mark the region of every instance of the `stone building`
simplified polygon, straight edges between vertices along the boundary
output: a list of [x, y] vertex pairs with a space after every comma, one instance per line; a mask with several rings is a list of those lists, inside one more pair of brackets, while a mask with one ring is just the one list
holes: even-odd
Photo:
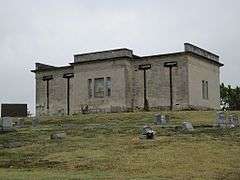
[[124, 48], [105, 51], [81, 54], [74, 55], [74, 61], [67, 66], [59, 67], [36, 63], [36, 69], [31, 71], [35, 73], [36, 79], [36, 115], [54, 115], [79, 113], [84, 110], [91, 112], [108, 112], [131, 111], [135, 109], [150, 108], [181, 110], [188, 109], [216, 109], [220, 108], [220, 91], [219, 86], [220, 82], [219, 78], [220, 68], [223, 64], [219, 62], [219, 56], [188, 43], [184, 43], [186, 49], [182, 52], [154, 55], [141, 57], [133, 54], [132, 50]]

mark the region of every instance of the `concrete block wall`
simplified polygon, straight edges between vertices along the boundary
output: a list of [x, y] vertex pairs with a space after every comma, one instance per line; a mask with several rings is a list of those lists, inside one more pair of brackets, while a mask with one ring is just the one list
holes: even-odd
[[[203, 58], [201, 59], [200, 57], [188, 56], [188, 69], [189, 97], [189, 105], [194, 108], [197, 109], [219, 109], [220, 107], [220, 90], [219, 67], [212, 63], [210, 63]], [[208, 81], [208, 94], [209, 98], [207, 99], [203, 99], [202, 96], [202, 80]]]
[[[83, 106], [88, 105], [90, 110], [102, 110], [105, 112], [111, 112], [124, 111], [142, 108], [144, 103], [143, 96], [143, 71], [138, 70], [138, 66], [142, 64], [151, 64], [152, 68], [147, 71], [147, 97], [150, 108], [169, 109], [170, 105], [170, 85], [169, 68], [164, 67], [164, 62], [177, 62], [177, 67], [173, 67], [172, 71], [173, 85], [173, 108], [177, 110], [193, 108], [198, 109], [216, 109], [220, 108], [219, 68], [221, 64], [216, 61], [212, 61], [198, 54], [189, 51], [184, 52], [161, 55], [141, 57], [133, 56], [131, 50], [121, 49], [114, 53], [107, 51], [102, 54], [100, 53], [100, 58], [110, 57], [113, 59], [97, 59], [99, 53], [88, 54], [76, 56], [75, 63], [70, 66], [57, 68], [52, 66], [50, 69], [42, 69], [36, 72], [36, 115], [62, 115], [67, 113], [67, 80], [62, 76], [67, 73], [74, 73], [74, 77], [70, 81], [70, 114], [76, 113], [80, 113]], [[94, 78], [106, 78], [111, 77], [111, 97], [94, 98]], [[208, 81], [209, 87], [209, 99], [205, 101], [202, 97], [202, 80]], [[49, 111], [47, 108], [47, 97], [46, 88], [47, 82], [42, 80], [42, 77], [53, 75], [53, 79], [49, 81]], [[89, 98], [88, 93], [88, 79], [92, 79], [93, 98]]]
[[[64, 68], [66, 69], [61, 69], [46, 71], [36, 73], [36, 114], [37, 116], [42, 115], [63, 115], [67, 113], [67, 81], [64, 77], [63, 79], [63, 74], [67, 73], [71, 73], [73, 71], [72, 68]], [[48, 76], [52, 74], [53, 78], [53, 79], [49, 81], [49, 111], [47, 108], [47, 82], [42, 79], [44, 76]], [[73, 106], [72, 107], [71, 101], [72, 103], [74, 98], [73, 95], [73, 81], [71, 78], [70, 83], [70, 110], [71, 110]]]
[[[110, 112], [112, 108], [117, 107], [122, 110], [126, 110], [126, 103], [127, 99], [126, 94], [127, 87], [126, 78], [126, 67], [128, 64], [128, 59], [123, 59], [121, 60], [105, 61], [92, 63], [76, 64], [74, 67], [74, 71], [75, 75], [73, 89], [74, 87], [74, 112], [79, 113], [83, 105], [88, 105], [90, 110], [96, 110], [101, 109], [105, 111]], [[111, 87], [111, 96], [109, 97], [104, 96], [104, 98], [98, 98], [94, 97], [94, 78], [106, 78], [111, 77], [112, 86]], [[92, 79], [93, 97], [89, 99], [88, 92], [88, 79]]]
[[112, 58], [127, 57], [131, 58], [133, 55], [132, 50], [126, 49], [122, 48], [124, 49], [120, 49], [105, 51], [97, 52], [93, 53], [89, 53], [76, 55], [74, 57], [74, 62], [83, 62], [92, 61], [108, 59]]
[[178, 63], [178, 67], [174, 67], [172, 72], [173, 84], [173, 103], [174, 109], [183, 109], [188, 107], [188, 85], [187, 70], [188, 66], [187, 65], [187, 61], [185, 56], [169, 56], [167, 57], [154, 57], [144, 58], [144, 60], [136, 60], [134, 66], [135, 67], [133, 87], [134, 105], [135, 108], [143, 108], [143, 102], [144, 104], [143, 95], [143, 71], [137, 70], [140, 64], [151, 64], [152, 68], [146, 72], [147, 80], [147, 97], [150, 107], [152, 108], [169, 109], [170, 105], [170, 84], [169, 69], [163, 66], [165, 62], [170, 62], [175, 61]]

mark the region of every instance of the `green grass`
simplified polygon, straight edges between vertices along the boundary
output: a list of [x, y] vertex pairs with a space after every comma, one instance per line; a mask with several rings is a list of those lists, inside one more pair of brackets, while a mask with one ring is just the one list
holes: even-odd
[[[19, 129], [15, 132], [0, 134], [0, 144], [10, 141], [14, 141], [21, 142], [24, 146], [16, 148], [0, 148], [0, 179], [240, 179], [240, 128], [224, 130], [220, 129], [201, 126], [202, 125], [211, 125], [215, 122], [216, 112], [162, 112], [166, 114], [170, 114], [171, 122], [169, 126], [164, 128], [154, 125], [153, 115], [158, 112], [144, 112], [113, 114], [100, 114], [80, 115], [69, 117], [46, 117], [41, 119], [41, 124], [35, 128], [31, 127], [29, 120], [27, 121], [28, 127]], [[157, 133], [155, 140], [145, 140], [139, 138], [141, 128], [146, 124], [152, 126]], [[189, 121], [198, 127], [191, 133], [183, 132], [173, 127], [180, 124], [185, 121]], [[58, 141], [50, 140], [50, 134], [57, 131], [64, 131], [68, 134], [64, 140]]]

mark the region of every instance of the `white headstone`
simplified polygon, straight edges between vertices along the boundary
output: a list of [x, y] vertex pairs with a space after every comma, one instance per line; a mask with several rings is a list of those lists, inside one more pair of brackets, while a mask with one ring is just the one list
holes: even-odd
[[194, 129], [191, 123], [189, 122], [183, 122], [182, 126], [183, 130], [189, 131], [193, 131]]

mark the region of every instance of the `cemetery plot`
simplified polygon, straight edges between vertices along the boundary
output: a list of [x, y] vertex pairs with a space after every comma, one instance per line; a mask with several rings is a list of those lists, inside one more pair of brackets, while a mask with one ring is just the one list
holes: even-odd
[[[32, 119], [27, 119], [25, 123], [26, 127], [18, 129], [12, 132], [0, 134], [0, 179], [31, 179], [32, 176], [41, 179], [148, 179], [173, 179], [177, 177], [179, 179], [227, 179], [239, 179], [240, 145], [240, 128], [222, 128], [216, 126], [217, 112], [166, 112], [170, 117], [169, 123], [165, 125], [156, 125], [155, 120], [156, 112], [137, 112], [135, 113], [93, 114], [64, 117], [41, 117], [35, 128], [33, 128]], [[190, 122], [195, 130], [187, 131], [183, 130], [183, 125], [188, 127]], [[228, 121], [234, 122], [230, 112], [226, 112], [225, 116]], [[148, 133], [150, 136], [154, 133], [154, 140], [145, 140]], [[50, 139], [51, 135], [57, 136], [61, 140], [56, 140]], [[143, 135], [144, 139], [139, 138], [139, 134]], [[236, 115], [240, 114], [236, 111]], [[63, 138], [59, 137], [63, 134]]]

